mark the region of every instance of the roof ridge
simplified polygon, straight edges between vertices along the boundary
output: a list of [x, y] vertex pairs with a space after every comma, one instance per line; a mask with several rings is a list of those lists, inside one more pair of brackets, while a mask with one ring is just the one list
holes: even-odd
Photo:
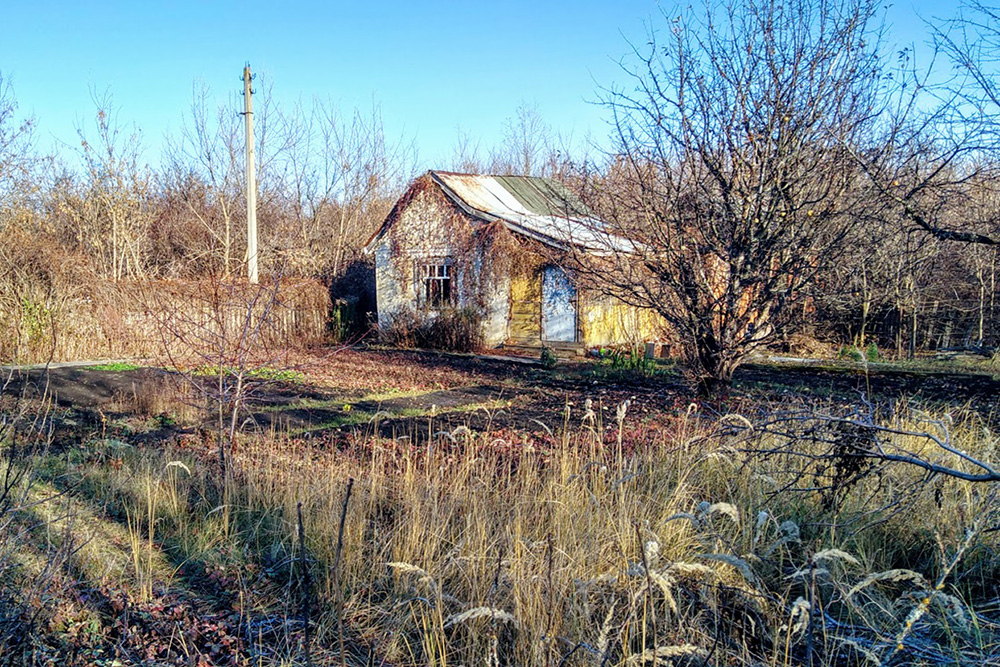
[[431, 169], [427, 173], [449, 176], [457, 176], [477, 178], [511, 179], [528, 180], [535, 180], [547, 182], [554, 182], [564, 185], [561, 180], [546, 176], [525, 175], [513, 174], [476, 173], [449, 171], [451, 170]]

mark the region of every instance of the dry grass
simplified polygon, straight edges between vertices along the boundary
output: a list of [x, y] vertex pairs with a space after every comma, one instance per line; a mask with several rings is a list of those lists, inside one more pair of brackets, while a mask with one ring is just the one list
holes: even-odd
[[[340, 452], [278, 435], [240, 440], [228, 480], [221, 486], [201, 445], [166, 452], [92, 444], [87, 452], [45, 463], [47, 474], [90, 509], [86, 525], [123, 525], [130, 558], [106, 559], [101, 572], [80, 566], [79, 579], [116, 580], [137, 603], [178, 588], [231, 601], [239, 613], [245, 656], [256, 656], [260, 665], [302, 658], [303, 562], [308, 566], [314, 661], [339, 664], [335, 562], [339, 519], [349, 478], [356, 480], [344, 527], [340, 575], [348, 663], [362, 665], [369, 654], [394, 665], [484, 665], [801, 664], [877, 664], [903, 644], [897, 660], [972, 665], [996, 655], [995, 628], [987, 602], [995, 595], [996, 539], [976, 517], [993, 517], [987, 486], [937, 479], [903, 507], [890, 505], [895, 492], [917, 479], [914, 472], [898, 468], [860, 482], [837, 508], [825, 508], [820, 493], [781, 491], [789, 461], [775, 458], [748, 463], [711, 424], [681, 414], [674, 428], [640, 450], [613, 432], [603, 439], [585, 422], [571, 425], [547, 448], [467, 431], [442, 435], [429, 449], [367, 435]], [[979, 425], [957, 425], [955, 436], [992, 458], [997, 441]], [[195, 567], [227, 574], [221, 590], [190, 574]], [[307, 560], [301, 560], [296, 509], [301, 502]], [[102, 531], [90, 530], [89, 548], [99, 553]]]

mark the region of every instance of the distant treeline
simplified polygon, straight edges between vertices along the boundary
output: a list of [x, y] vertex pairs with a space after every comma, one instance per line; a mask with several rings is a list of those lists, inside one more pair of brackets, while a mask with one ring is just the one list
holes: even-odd
[[[19, 118], [15, 94], [8, 81], [0, 78], [0, 329], [4, 336], [0, 356], [4, 361], [87, 355], [105, 350], [107, 355], [127, 354], [143, 346], [126, 342], [127, 325], [113, 343], [107, 333], [136, 309], [131, 286], [168, 280], [232, 282], [245, 274], [246, 246], [242, 120], [233, 104], [209, 108], [207, 91], [195, 94], [180, 133], [166, 140], [162, 165], [148, 166], [140, 152], [141, 139], [114, 112], [112, 99], [96, 99], [92, 122], [81, 131], [75, 156], [46, 155], [37, 150], [32, 121]], [[359, 319], [374, 309], [365, 272], [371, 270], [361, 248], [418, 170], [413, 143], [385, 136], [379, 109], [345, 113], [325, 103], [285, 110], [270, 102], [267, 85], [261, 85], [257, 100], [258, 216], [262, 273], [268, 278], [318, 280]], [[996, 246], [953, 243], [912, 227], [900, 216], [866, 220], [852, 233], [846, 253], [813, 283], [789, 322], [787, 333], [809, 333], [834, 344], [876, 345], [890, 355], [974, 343], [998, 344], [997, 271]], [[531, 107], [521, 106], [505, 126], [502, 146], [490, 151], [466, 135], [457, 138], [451, 163], [434, 166], [460, 171], [537, 175], [557, 178], [576, 188], [601, 215], [600, 188], [614, 187], [622, 156], [592, 156], [563, 140]], [[952, 179], [955, 196], [940, 203], [939, 218], [987, 221], [994, 211], [993, 165], [979, 163], [973, 177]], [[93, 345], [76, 346], [67, 332], [93, 331]]]

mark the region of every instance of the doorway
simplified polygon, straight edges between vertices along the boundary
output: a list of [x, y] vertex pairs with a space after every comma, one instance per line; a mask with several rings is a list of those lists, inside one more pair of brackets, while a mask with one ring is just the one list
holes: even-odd
[[564, 270], [556, 266], [548, 266], [543, 270], [542, 279], [541, 312], [542, 341], [563, 342], [575, 342], [577, 338], [577, 297], [576, 288]]

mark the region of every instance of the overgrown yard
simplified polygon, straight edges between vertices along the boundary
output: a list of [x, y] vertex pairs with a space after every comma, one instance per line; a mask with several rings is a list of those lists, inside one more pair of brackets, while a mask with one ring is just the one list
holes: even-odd
[[728, 665], [997, 664], [1000, 658], [995, 482], [960, 479], [991, 472], [997, 456], [996, 403], [1000, 385], [992, 376], [756, 366], [743, 369], [732, 392], [716, 401], [698, 402], [669, 368], [623, 368], [590, 363], [552, 369], [459, 356], [341, 349], [289, 354], [248, 376], [238, 403], [215, 391], [220, 368], [184, 373], [132, 368], [69, 368], [12, 375], [3, 393], [3, 466], [0, 470], [0, 663], [65, 665], [449, 665]]

